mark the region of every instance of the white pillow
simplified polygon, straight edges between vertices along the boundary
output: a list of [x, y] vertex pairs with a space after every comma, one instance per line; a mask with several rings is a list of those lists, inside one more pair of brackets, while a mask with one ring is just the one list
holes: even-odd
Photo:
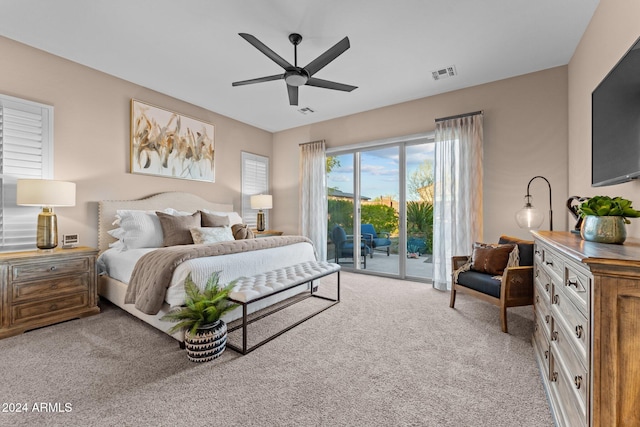
[[236, 212], [231, 212], [211, 211], [206, 209], [202, 209], [202, 211], [208, 213], [221, 216], [228, 216], [229, 218], [230, 226], [232, 226], [236, 224], [243, 224], [243, 220], [241, 216]]
[[215, 243], [235, 240], [230, 226], [224, 226], [222, 227], [195, 227], [190, 229], [191, 234], [194, 242], [196, 244]]
[[[117, 210], [114, 225], [119, 225], [119, 228], [108, 231], [108, 234], [119, 240], [108, 245], [113, 248], [118, 248], [122, 250], [144, 248], [159, 248], [163, 246], [163, 234], [159, 219], [154, 211], [128, 210]], [[168, 207], [163, 212], [171, 214], [177, 211]]]

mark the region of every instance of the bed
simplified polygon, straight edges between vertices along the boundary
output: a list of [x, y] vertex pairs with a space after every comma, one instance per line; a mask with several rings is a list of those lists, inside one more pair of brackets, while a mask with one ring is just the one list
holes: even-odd
[[[315, 250], [310, 240], [297, 236], [280, 236], [231, 242], [186, 245], [157, 251], [159, 240], [145, 229], [146, 243], [125, 245], [129, 240], [121, 235], [123, 223], [117, 224], [116, 219], [123, 219], [126, 213], [144, 216], [148, 222], [147, 214], [153, 218], [155, 212], [164, 212], [170, 215], [187, 215], [199, 211], [213, 213], [219, 216], [227, 215], [231, 224], [242, 220], [234, 211], [232, 204], [210, 202], [190, 193], [168, 192], [137, 200], [99, 202], [98, 229], [98, 241], [100, 253], [98, 260], [98, 291], [100, 296], [152, 326], [166, 333], [175, 324], [160, 320], [168, 311], [184, 303], [184, 280], [190, 272], [195, 283], [202, 286], [213, 272], [220, 272], [220, 284], [225, 284], [239, 277], [253, 275], [303, 262], [316, 260]], [[170, 282], [157, 311], [131, 303], [125, 303], [131, 292], [130, 279], [136, 278], [139, 259], [150, 253], [170, 252], [174, 250], [187, 251], [187, 246], [199, 249], [201, 253], [216, 253], [215, 256], [194, 256], [176, 266], [170, 277]], [[304, 286], [265, 299], [253, 307], [254, 312], [305, 291]], [[243, 316], [238, 308], [222, 317], [227, 323]], [[180, 342], [184, 341], [184, 332], [178, 332], [170, 335]], [[233, 251], [217, 254], [224, 245], [235, 246]], [[245, 251], [237, 248], [250, 248]]]

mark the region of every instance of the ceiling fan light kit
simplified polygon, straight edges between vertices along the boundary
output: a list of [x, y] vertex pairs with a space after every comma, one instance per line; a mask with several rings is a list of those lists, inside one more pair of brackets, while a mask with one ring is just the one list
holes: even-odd
[[302, 42], [302, 35], [295, 33], [289, 34], [289, 40], [294, 46], [294, 64], [292, 65], [252, 35], [245, 33], [239, 33], [239, 35], [285, 70], [284, 74], [280, 74], [247, 80], [233, 82], [231, 86], [239, 86], [283, 79], [287, 85], [287, 89], [290, 105], [298, 106], [298, 87], [306, 85], [328, 89], [350, 92], [358, 87], [311, 77], [335, 59], [350, 47], [349, 38], [345, 37], [306, 66], [301, 68], [297, 66], [297, 46]]

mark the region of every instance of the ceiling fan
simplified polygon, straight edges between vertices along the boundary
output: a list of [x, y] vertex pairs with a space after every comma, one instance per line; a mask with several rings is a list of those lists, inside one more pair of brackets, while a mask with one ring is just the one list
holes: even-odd
[[329, 89], [338, 90], [349, 92], [358, 87], [312, 77], [320, 70], [340, 55], [350, 47], [349, 38], [345, 37], [332, 47], [304, 67], [298, 67], [297, 62], [297, 46], [302, 40], [302, 35], [295, 33], [290, 34], [288, 38], [294, 46], [294, 65], [291, 64], [253, 36], [245, 33], [239, 33], [239, 35], [284, 69], [285, 73], [231, 83], [233, 87], [276, 80], [284, 79], [287, 85], [288, 94], [290, 105], [298, 105], [298, 90], [299, 86], [306, 85]]

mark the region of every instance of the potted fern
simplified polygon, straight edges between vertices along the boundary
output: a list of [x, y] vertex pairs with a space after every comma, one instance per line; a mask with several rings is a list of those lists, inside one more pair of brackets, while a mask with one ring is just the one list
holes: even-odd
[[626, 199], [619, 197], [611, 198], [607, 196], [593, 196], [579, 206], [579, 212], [583, 219], [581, 227], [581, 236], [585, 240], [603, 243], [613, 243], [622, 244], [626, 238], [626, 224], [630, 223], [629, 218], [633, 218], [640, 217], [640, 212], [632, 208], [632, 202]]
[[209, 277], [203, 291], [193, 282], [190, 272], [185, 280], [185, 287], [186, 297], [184, 306], [173, 310], [163, 316], [162, 320], [177, 322], [168, 332], [173, 333], [182, 329], [185, 329], [185, 345], [189, 360], [196, 362], [204, 362], [212, 360], [220, 356], [226, 347], [227, 335], [227, 328], [225, 322], [220, 318], [226, 313], [234, 309], [238, 305], [231, 303], [228, 299], [229, 294], [237, 281], [230, 282], [226, 287], [219, 286], [219, 273], [215, 272]]

